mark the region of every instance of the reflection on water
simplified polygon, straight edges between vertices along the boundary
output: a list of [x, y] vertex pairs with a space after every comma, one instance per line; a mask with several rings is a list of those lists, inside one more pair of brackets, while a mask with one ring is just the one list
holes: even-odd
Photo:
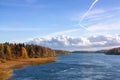
[[46, 64], [33, 66], [29, 66], [21, 69], [14, 70], [14, 76], [9, 80], [120, 80], [120, 56], [112, 55], [106, 55], [99, 53], [101, 54], [91, 54], [93, 53], [86, 54], [74, 53], [72, 54], [66, 55], [59, 57], [57, 61], [53, 63]]

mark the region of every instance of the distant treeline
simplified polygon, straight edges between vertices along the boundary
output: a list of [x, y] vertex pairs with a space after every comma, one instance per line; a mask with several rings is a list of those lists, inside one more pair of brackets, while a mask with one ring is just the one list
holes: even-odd
[[71, 53], [102, 53], [110, 55], [120, 55], [120, 47], [116, 47], [118, 48], [114, 48], [105, 50], [91, 51], [74, 51]]
[[96, 51], [74, 51], [71, 53], [106, 53], [108, 51], [106, 50], [100, 50]]
[[65, 54], [72, 53], [70, 51], [62, 50], [56, 50], [54, 51], [58, 54]]
[[116, 55], [120, 55], [120, 47], [116, 48], [109, 49], [106, 53], [107, 54]]
[[49, 48], [44, 47], [42, 46], [32, 45], [18, 44], [4, 43], [0, 43], [0, 60], [9, 60], [21, 58], [32, 58], [47, 57], [56, 56], [56, 51]]

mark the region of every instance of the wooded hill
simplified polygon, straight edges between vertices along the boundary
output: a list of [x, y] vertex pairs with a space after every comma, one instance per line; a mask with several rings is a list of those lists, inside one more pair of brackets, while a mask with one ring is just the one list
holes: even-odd
[[49, 48], [44, 47], [42, 46], [32, 45], [18, 44], [4, 43], [0, 43], [0, 61], [2, 62], [4, 60], [9, 60], [22, 58], [26, 59], [27, 58], [32, 58], [47, 57], [56, 56], [56, 51]]
[[107, 50], [106, 54], [116, 55], [120, 55], [120, 47], [116, 48], [115, 48], [108, 50]]
[[70, 51], [62, 50], [56, 50], [54, 51], [58, 54], [67, 54], [72, 53]]

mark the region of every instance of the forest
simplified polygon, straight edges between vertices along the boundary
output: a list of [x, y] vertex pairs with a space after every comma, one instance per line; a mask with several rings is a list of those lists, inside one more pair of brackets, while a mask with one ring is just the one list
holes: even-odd
[[116, 48], [114, 48], [107, 50], [106, 54], [115, 55], [120, 55], [120, 47]]
[[19, 44], [13, 43], [15, 44], [11, 43], [0, 43], [0, 62], [3, 62], [7, 60], [7, 61], [10, 60], [22, 58], [24, 59], [31, 58], [36, 58], [45, 57], [49, 57], [56, 56], [56, 51], [49, 48], [43, 47], [44, 46], [39, 46], [31, 44], [31, 45], [20, 44], [19, 42]]

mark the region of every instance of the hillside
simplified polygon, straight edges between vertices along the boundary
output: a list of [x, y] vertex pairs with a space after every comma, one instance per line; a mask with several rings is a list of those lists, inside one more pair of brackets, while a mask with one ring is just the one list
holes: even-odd
[[52, 49], [41, 46], [33, 45], [18, 44], [3, 43], [1, 43], [0, 46], [0, 62], [3, 62], [9, 60], [18, 59], [22, 58], [21, 59], [33, 58], [48, 57], [56, 56], [56, 54], [55, 50], [52, 50]]
[[87, 51], [74, 51], [71, 53], [106, 53], [107, 51], [108, 50], [103, 50], [91, 51], [87, 50], [89, 51], [85, 50]]
[[58, 54], [69, 54], [70, 52], [71, 51], [61, 50], [56, 50], [54, 51]]
[[116, 48], [114, 48], [107, 51], [106, 54], [116, 55], [120, 55], [120, 47]]
[[52, 62], [56, 61], [56, 51], [46, 47], [34, 45], [17, 44], [5, 43], [0, 43], [0, 80], [4, 80], [8, 79], [11, 75], [12, 77], [12, 69], [14, 68], [21, 67], [26, 65], [41, 64]]

